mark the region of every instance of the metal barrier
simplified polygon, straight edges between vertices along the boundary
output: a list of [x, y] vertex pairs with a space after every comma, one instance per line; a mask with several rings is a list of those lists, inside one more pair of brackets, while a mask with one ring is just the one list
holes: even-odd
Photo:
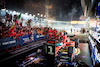
[[13, 37], [9, 37], [3, 38], [0, 39], [0, 50], [2, 50], [14, 47], [19, 46], [30, 43], [36, 41], [41, 40], [46, 38], [46, 35], [38, 35], [38, 33], [32, 35], [28, 34], [30, 35], [19, 36], [19, 39], [13, 39]]

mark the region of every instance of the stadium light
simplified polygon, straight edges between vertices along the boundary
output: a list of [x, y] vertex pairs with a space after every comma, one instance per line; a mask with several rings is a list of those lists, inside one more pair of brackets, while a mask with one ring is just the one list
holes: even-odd
[[35, 58], [32, 57], [29, 59], [33, 60]]
[[23, 13], [20, 15], [25, 15]]
[[21, 13], [17, 12], [16, 12], [17, 15]]
[[8, 12], [8, 10], [5, 11]]
[[25, 13], [25, 15], [28, 15], [28, 13]]
[[43, 17], [43, 14], [41, 14], [41, 17]]
[[12, 11], [15, 13], [16, 13], [16, 11]]
[[32, 16], [35, 17], [35, 15]]
[[37, 15], [39, 16], [40, 15], [38, 11]]
[[12, 12], [11, 10], [10, 13]]
[[32, 16], [32, 14], [29, 15]]
[[46, 17], [46, 15], [43, 16]]
[[2, 9], [0, 10], [5, 11], [7, 9]]

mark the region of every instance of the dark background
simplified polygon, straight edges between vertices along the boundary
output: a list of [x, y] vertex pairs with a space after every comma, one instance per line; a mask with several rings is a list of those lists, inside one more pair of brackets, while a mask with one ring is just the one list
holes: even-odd
[[[74, 20], [78, 20], [78, 19], [83, 12], [81, 5], [81, 4], [80, 0], [49, 0], [49, 4], [51, 7], [49, 10], [49, 18], [59, 20], [64, 20], [64, 21], [73, 19]], [[26, 13], [27, 12], [33, 14], [37, 15], [35, 14], [39, 13], [37, 12], [45, 14], [45, 0], [5, 0], [6, 2], [6, 9], [14, 10], [20, 12]]]
[[[49, 17], [50, 19], [54, 19], [63, 21], [64, 19], [64, 21], [75, 20], [79, 20], [79, 18], [83, 13], [83, 11], [81, 5], [81, 0], [49, 0], [49, 4], [51, 7], [49, 10]], [[26, 13], [26, 12], [37, 15], [38, 12], [45, 14], [45, 0], [0, 0], [0, 7], [6, 7], [6, 9], [13, 10], [20, 12]], [[90, 16], [94, 16], [94, 9], [96, 5], [97, 7], [97, 2], [98, 4], [99, 0], [95, 0], [91, 8], [91, 6], [87, 7], [90, 8], [90, 13], [91, 11]], [[85, 0], [87, 5], [91, 4], [91, 0], [87, 1], [88, 0]]]
[[[54, 9], [55, 11], [55, 15], [57, 20], [66, 20], [64, 21], [68, 20], [72, 20], [70, 19], [74, 20], [78, 20], [81, 15], [83, 12], [81, 5], [81, 4], [80, 0], [55, 0], [55, 1], [53, 0], [51, 1], [53, 2], [54, 1], [54, 5], [53, 3], [54, 7], [53, 11]], [[53, 16], [53, 15], [52, 14], [52, 16]]]

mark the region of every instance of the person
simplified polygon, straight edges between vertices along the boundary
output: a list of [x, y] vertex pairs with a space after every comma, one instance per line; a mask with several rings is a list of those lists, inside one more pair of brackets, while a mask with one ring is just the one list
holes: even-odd
[[26, 23], [29, 28], [32, 20], [31, 19], [26, 22]]
[[9, 14], [7, 12], [5, 16], [6, 16], [6, 23], [9, 19]]
[[0, 20], [0, 38], [4, 37], [3, 36], [3, 33], [2, 35], [3, 31], [3, 27], [4, 25]]
[[23, 34], [19, 28], [17, 35], [16, 33], [16, 37], [18, 38], [20, 36], [24, 35]]
[[85, 33], [85, 28], [83, 28], [83, 33]]
[[31, 33], [30, 40], [33, 41], [34, 39], [34, 33], [32, 27], [30, 31], [31, 32], [30, 35]]
[[44, 30], [42, 28], [40, 31], [40, 35], [43, 35]]
[[52, 32], [53, 32], [51, 28], [50, 27], [48, 31], [49, 39], [52, 39]]
[[13, 20], [15, 23], [17, 20], [17, 15], [14, 15]]
[[53, 39], [57, 39], [56, 33], [57, 35], [57, 31], [54, 27], [53, 34]]
[[83, 31], [83, 28], [81, 28], [81, 35]]
[[47, 28], [44, 28], [44, 35], [48, 34], [47, 33]]
[[17, 21], [17, 25], [20, 25], [22, 28], [23, 18], [20, 18], [18, 22]]
[[63, 42], [65, 43], [67, 38], [66, 33], [67, 32], [63, 32], [62, 35]]
[[61, 39], [62, 37], [62, 33], [61, 31], [58, 37], [58, 39]]
[[11, 32], [8, 32], [9, 36], [8, 34], [8, 37], [16, 36], [16, 31], [15, 30]]
[[10, 16], [7, 12], [5, 16], [6, 16], [6, 26], [9, 26], [10, 24]]
[[71, 29], [71, 34], [72, 32], [72, 27]]
[[24, 29], [23, 32], [23, 36], [27, 34], [26, 33]]
[[9, 25], [12, 25], [12, 15], [10, 13], [9, 18]]
[[39, 36], [40, 34], [40, 29], [37, 29], [37, 32]]
[[31, 29], [34, 35], [35, 32], [36, 34], [35, 27]]

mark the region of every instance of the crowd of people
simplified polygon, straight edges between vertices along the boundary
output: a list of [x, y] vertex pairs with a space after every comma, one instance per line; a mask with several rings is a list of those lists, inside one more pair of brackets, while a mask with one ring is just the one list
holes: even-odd
[[75, 33], [80, 34], [80, 33], [83, 34], [87, 32], [85, 28], [81, 28], [81, 30], [75, 30], [74, 28], [73, 32], [71, 27], [71, 33]]
[[11, 30], [11, 27], [5, 25], [4, 23], [0, 22], [1, 26], [0, 24], [0, 38], [10, 37], [19, 38], [17, 37], [22, 36], [30, 34], [38, 33], [40, 35], [47, 34], [49, 29], [50, 29], [52, 28], [42, 27], [34, 27], [36, 26], [32, 27], [28, 26], [23, 27], [23, 26], [16, 25], [14, 31], [13, 32], [9, 31]]
[[[19, 20], [17, 20], [18, 17], [17, 15], [14, 15], [14, 17], [12, 17], [12, 15], [10, 15], [8, 13], [6, 13], [5, 18], [6, 21], [4, 23], [0, 21], [0, 23], [1, 25], [0, 25], [0, 38], [5, 38], [5, 37], [13, 37], [15, 39], [18, 38], [20, 36], [28, 35], [28, 34], [34, 34], [34, 33], [38, 33], [38, 35], [47, 35], [48, 34], [49, 38], [51, 39], [53, 34], [55, 39], [56, 38], [56, 33], [57, 33], [56, 29], [53, 30], [52, 28], [49, 27], [42, 27], [41, 25], [40, 27], [36, 27], [34, 26], [34, 27], [31, 27], [30, 24], [32, 20], [30, 19], [28, 21], [26, 21], [27, 26], [22, 26], [22, 23], [23, 23], [23, 18], [20, 18]], [[14, 26], [15, 22], [18, 21], [17, 24]], [[14, 30], [12, 31], [12, 29]], [[14, 28], [14, 29], [13, 28]]]

